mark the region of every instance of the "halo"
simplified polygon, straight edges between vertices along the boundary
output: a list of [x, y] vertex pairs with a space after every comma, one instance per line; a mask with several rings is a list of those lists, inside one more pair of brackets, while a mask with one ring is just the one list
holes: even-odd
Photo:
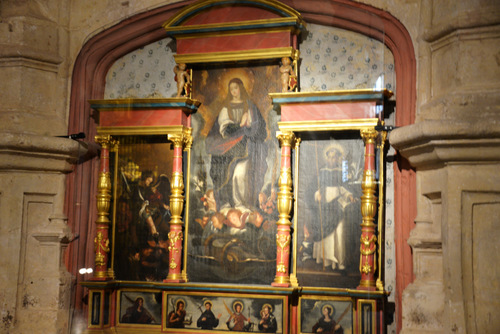
[[323, 315], [323, 312], [326, 307], [327, 308], [329, 309], [329, 316], [332, 317], [334, 316], [335, 312], [335, 310], [333, 306], [329, 304], [325, 304], [322, 308], [321, 310]]
[[224, 96], [227, 94], [228, 86], [229, 81], [234, 78], [238, 78], [242, 81], [245, 88], [248, 94], [251, 95], [253, 90], [254, 82], [255, 79], [253, 74], [243, 68], [233, 68], [235, 69], [230, 69], [221, 74], [219, 82], [219, 91], [224, 93], [220, 96]]
[[207, 303], [210, 304], [211, 307], [213, 307], [213, 303], [209, 300], [205, 300], [203, 304], [205, 306]]
[[188, 308], [187, 307], [187, 304], [185, 300], [182, 298], [178, 298], [175, 302], [175, 307], [177, 310], [178, 306], [178, 305], [181, 301], [184, 305], [184, 309]]
[[324, 161], [327, 161], [327, 155], [330, 151], [334, 150], [340, 153], [343, 158], [345, 154], [344, 149], [340, 144], [337, 143], [333, 143], [329, 145], [323, 150], [323, 157]]
[[242, 312], [244, 308], [243, 302], [238, 300], [237, 300], [233, 302], [232, 307], [234, 312], [236, 312], [236, 305], [238, 305], [238, 303], [241, 307], [240, 312]]
[[268, 307], [269, 309], [270, 314], [273, 310], [273, 307], [269, 304], [267, 303], [263, 305], [261, 309], [263, 311], [265, 307]]

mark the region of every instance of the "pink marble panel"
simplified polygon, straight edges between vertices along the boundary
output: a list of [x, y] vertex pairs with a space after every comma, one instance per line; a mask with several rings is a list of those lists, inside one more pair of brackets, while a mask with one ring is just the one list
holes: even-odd
[[371, 101], [367, 101], [365, 102], [328, 102], [316, 103], [286, 104], [281, 106], [281, 121], [311, 121], [330, 120], [353, 119], [377, 118], [376, 111], [376, 103]]
[[277, 14], [269, 11], [265, 9], [247, 6], [228, 6], [226, 7], [219, 7], [210, 9], [202, 12], [196, 15], [182, 23], [182, 26], [211, 24], [255, 20], [278, 18], [281, 17]]
[[158, 126], [181, 125], [187, 126], [187, 115], [181, 110], [177, 109], [167, 110], [146, 109], [142, 110], [130, 110], [108, 111], [100, 111], [100, 126], [105, 127], [110, 127], [117, 126], [115, 127], [130, 126]]
[[207, 53], [212, 52], [237, 51], [286, 47], [292, 46], [292, 38], [290, 32], [284, 32], [280, 32], [245, 35], [234, 35], [211, 37], [180, 39], [177, 40], [177, 53], [180, 54]]

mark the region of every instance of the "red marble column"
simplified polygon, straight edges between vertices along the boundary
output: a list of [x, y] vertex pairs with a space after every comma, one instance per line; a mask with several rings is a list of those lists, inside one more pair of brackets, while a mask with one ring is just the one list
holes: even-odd
[[364, 172], [362, 184], [361, 209], [362, 214], [360, 256], [360, 264], [361, 280], [358, 289], [365, 290], [376, 290], [376, 281], [375, 272], [377, 269], [376, 255], [377, 247], [377, 237], [375, 233], [375, 229], [374, 218], [377, 212], [377, 198], [375, 195], [377, 189], [377, 185], [375, 175], [375, 143], [378, 133], [373, 129], [368, 129], [360, 131], [365, 144], [365, 159]]
[[281, 147], [281, 165], [279, 181], [279, 188], [277, 206], [279, 214], [279, 219], [277, 223], [277, 233], [276, 238], [277, 244], [276, 275], [272, 286], [283, 287], [287, 287], [291, 286], [290, 277], [290, 255], [291, 229], [290, 214], [292, 207], [293, 196], [292, 189], [291, 156], [291, 148], [295, 140], [295, 135], [291, 132], [277, 134]]
[[109, 245], [109, 228], [110, 226], [109, 213], [111, 198], [111, 178], [109, 168], [109, 150], [117, 143], [108, 135], [99, 135], [95, 137], [95, 141], [101, 145], [100, 166], [99, 172], [98, 189], [96, 197], [97, 199], [97, 207], [96, 234], [94, 241], [95, 263], [95, 268], [93, 278], [95, 280], [104, 280], [112, 278], [114, 276], [110, 268], [108, 271], [108, 255], [110, 250]]
[[169, 273], [164, 282], [171, 282], [180, 283], [187, 282], [186, 272], [182, 270], [183, 264], [182, 258], [183, 242], [183, 234], [182, 230], [183, 224], [181, 214], [183, 210], [184, 202], [183, 190], [184, 192], [183, 173], [182, 168], [183, 160], [182, 156], [183, 148], [188, 138], [185, 134], [176, 134], [174, 135], [169, 135], [168, 139], [172, 141], [174, 146], [172, 179], [171, 184], [170, 209], [171, 213], [170, 230], [168, 234], [169, 264]]

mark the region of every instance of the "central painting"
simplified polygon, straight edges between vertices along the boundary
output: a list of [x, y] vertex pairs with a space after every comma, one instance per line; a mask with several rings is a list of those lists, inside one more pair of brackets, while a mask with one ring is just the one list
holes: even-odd
[[278, 114], [274, 109], [267, 93], [279, 91], [279, 64], [260, 63], [241, 67], [202, 67], [193, 69], [193, 98], [202, 103], [197, 113], [191, 116], [193, 139], [189, 177], [188, 210], [186, 214], [187, 230], [187, 272], [190, 282], [271, 284], [275, 276], [276, 254], [277, 190], [277, 181], [279, 174], [279, 147], [276, 137]]

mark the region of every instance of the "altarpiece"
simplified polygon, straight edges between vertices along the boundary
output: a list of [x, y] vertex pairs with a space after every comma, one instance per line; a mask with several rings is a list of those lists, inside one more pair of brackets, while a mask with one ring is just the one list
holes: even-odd
[[253, 332], [272, 333], [384, 333], [384, 307], [387, 294], [383, 283], [384, 173], [386, 130], [384, 123], [390, 91], [371, 89], [301, 92], [299, 88], [300, 35], [307, 26], [297, 11], [275, 0], [228, 1], [224, 0], [203, 0], [186, 7], [164, 24], [165, 32], [176, 41], [175, 96], [140, 99], [89, 100], [99, 124], [96, 140], [101, 146], [96, 225], [94, 278], [82, 284], [89, 290], [88, 332], [147, 333]]

